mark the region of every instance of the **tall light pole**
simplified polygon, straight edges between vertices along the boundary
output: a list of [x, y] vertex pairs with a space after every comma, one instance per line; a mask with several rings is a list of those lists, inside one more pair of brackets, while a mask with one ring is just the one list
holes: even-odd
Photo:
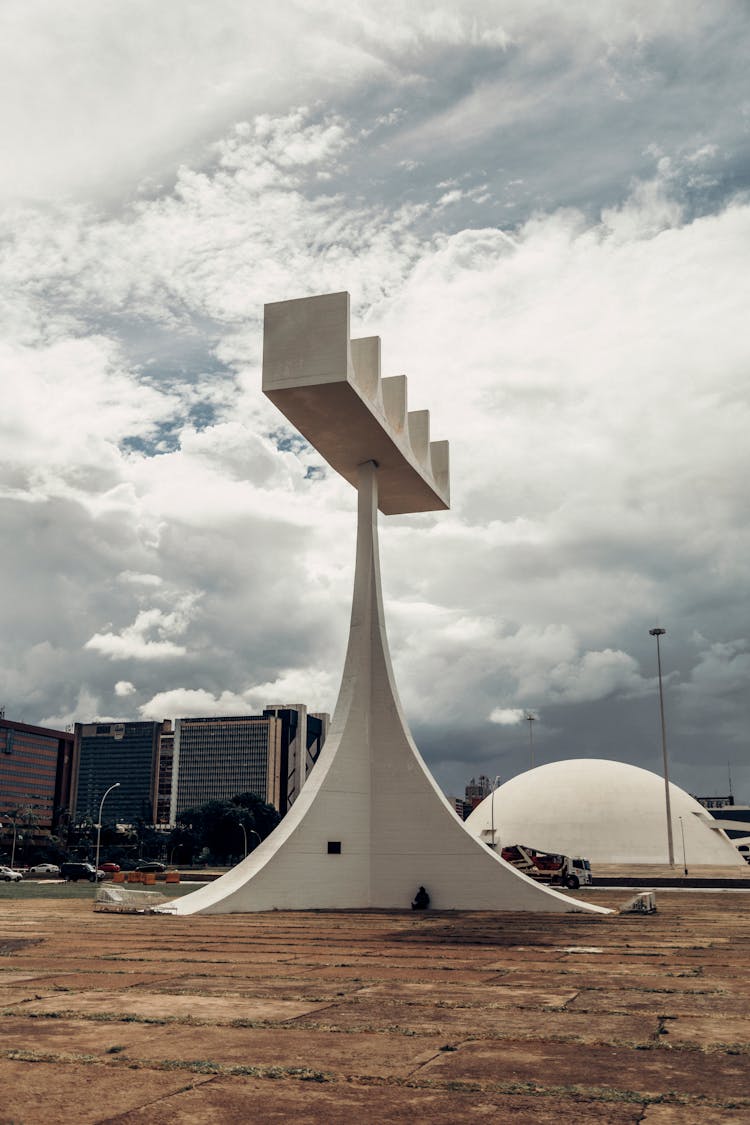
[[649, 635], [656, 637], [660, 714], [663, 760], [663, 768], [665, 787], [665, 800], [667, 825], [668, 859], [670, 866], [674, 866], [674, 853], [669, 782], [666, 734], [664, 709], [662, 672], [660, 656], [660, 637], [666, 633], [666, 629], [659, 627], [649, 629]]
[[244, 825], [240, 820], [239, 825], [243, 833], [244, 849], [244, 857], [246, 858], [248, 853], [247, 838], [247, 833]]
[[258, 840], [258, 844], [262, 844], [262, 839], [260, 835], [257, 831], [253, 829], [249, 829], [249, 830], [251, 834], [256, 836]]
[[101, 800], [100, 804], [97, 828], [97, 837], [95, 863], [95, 871], [98, 871], [99, 867], [100, 842], [102, 823], [103, 806], [108, 794], [116, 788], [120, 786], [119, 782], [109, 787], [105, 792]]
[[529, 725], [529, 742], [530, 764], [530, 768], [534, 769], [534, 757], [533, 734], [533, 723], [537, 717], [530, 712], [526, 712], [525, 718]]
[[[10, 867], [13, 868], [15, 856], [17, 832], [15, 816], [9, 813], [3, 815], [7, 815], [11, 820], [13, 825], [13, 838], [11, 858]], [[4, 827], [0, 822], [0, 828]]]
[[494, 815], [494, 794], [500, 781], [500, 776], [497, 775], [494, 780], [491, 790], [491, 841], [490, 846], [492, 850], [496, 850], [495, 826]]
[[688, 869], [686, 855], [686, 851], [683, 816], [679, 817], [681, 831], [682, 843], [683, 861], [684, 875], [688, 877]]

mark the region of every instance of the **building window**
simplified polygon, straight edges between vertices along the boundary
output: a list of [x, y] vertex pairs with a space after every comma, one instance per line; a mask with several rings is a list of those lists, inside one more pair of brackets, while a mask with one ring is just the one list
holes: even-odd
[[341, 854], [342, 848], [341, 841], [331, 841], [329, 840], [327, 844], [327, 850], [328, 854]]

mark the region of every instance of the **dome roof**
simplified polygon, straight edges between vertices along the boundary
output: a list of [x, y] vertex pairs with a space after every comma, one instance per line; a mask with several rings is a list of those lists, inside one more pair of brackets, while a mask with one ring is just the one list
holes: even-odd
[[[542, 850], [589, 858], [592, 862], [617, 863], [668, 863], [664, 780], [659, 775], [629, 764], [601, 759], [575, 759], [542, 765], [514, 777], [481, 802], [465, 822], [469, 831], [490, 843], [493, 823], [496, 843], [502, 846], [520, 843]], [[685, 839], [685, 856], [688, 865], [741, 865], [745, 861], [709, 812], [685, 791], [670, 783], [675, 863], [683, 863], [682, 831]]]

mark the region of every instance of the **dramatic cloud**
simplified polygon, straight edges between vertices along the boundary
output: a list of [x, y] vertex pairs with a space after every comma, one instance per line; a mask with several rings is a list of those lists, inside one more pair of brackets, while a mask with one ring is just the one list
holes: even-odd
[[0, 107], [0, 133], [14, 154], [0, 175], [3, 409], [0, 413], [0, 500], [5, 542], [0, 613], [0, 695], [9, 717], [62, 725], [79, 719], [249, 713], [272, 701], [332, 710], [345, 648], [354, 550], [354, 496], [259, 393], [263, 302], [342, 288], [352, 292], [354, 333], [382, 335], [385, 374], [408, 373], [411, 407], [430, 407], [433, 437], [451, 440], [453, 505], [449, 513], [381, 520], [381, 544], [389, 632], [402, 699], [424, 754], [445, 787], [456, 792], [473, 773], [509, 774], [527, 764], [526, 711], [533, 711], [537, 760], [589, 753], [658, 768], [655, 650], [647, 628], [661, 623], [673, 779], [694, 789], [723, 789], [727, 761], [742, 795], [750, 797], [747, 761], [750, 542], [745, 483], [750, 473], [746, 253], [749, 237], [747, 100], [741, 94], [750, 29], [741, 6], [482, 2], [343, 7], [317, 0], [259, 14], [237, 1], [112, 5], [9, 2], [0, 16], [4, 73], [16, 96]]

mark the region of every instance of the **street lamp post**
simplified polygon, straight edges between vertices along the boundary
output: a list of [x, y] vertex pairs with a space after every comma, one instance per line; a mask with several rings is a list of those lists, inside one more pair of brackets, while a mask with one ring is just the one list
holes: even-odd
[[530, 763], [530, 768], [534, 769], [534, 756], [533, 733], [533, 723], [537, 717], [530, 712], [527, 712], [525, 717], [529, 725], [529, 741]]
[[688, 877], [688, 870], [686, 856], [686, 848], [685, 841], [683, 817], [679, 816], [680, 823], [682, 843], [683, 861], [684, 875]]
[[95, 863], [95, 871], [98, 872], [99, 866], [100, 842], [102, 823], [103, 806], [108, 794], [116, 788], [120, 786], [119, 782], [109, 787], [105, 792], [101, 800], [100, 804], [97, 828], [97, 837]]
[[494, 780], [491, 791], [491, 841], [490, 846], [492, 850], [496, 850], [495, 826], [494, 815], [494, 795], [500, 780], [500, 776], [497, 775]]
[[243, 833], [244, 845], [244, 857], [247, 858], [248, 852], [248, 832], [257, 837], [258, 843], [262, 843], [262, 839], [259, 833], [255, 830], [251, 828], [246, 829], [245, 825], [239, 820], [239, 825]]
[[[15, 817], [10, 814], [6, 814], [12, 822], [13, 826], [13, 839], [11, 857], [10, 868], [14, 867], [17, 833]], [[0, 824], [0, 828], [3, 828], [2, 824]]]
[[649, 635], [656, 637], [659, 699], [663, 760], [663, 768], [665, 787], [665, 798], [667, 825], [668, 857], [670, 866], [674, 867], [674, 853], [669, 782], [667, 748], [664, 709], [662, 673], [660, 654], [660, 637], [666, 634], [666, 629], [659, 627], [655, 627], [649, 630]]

